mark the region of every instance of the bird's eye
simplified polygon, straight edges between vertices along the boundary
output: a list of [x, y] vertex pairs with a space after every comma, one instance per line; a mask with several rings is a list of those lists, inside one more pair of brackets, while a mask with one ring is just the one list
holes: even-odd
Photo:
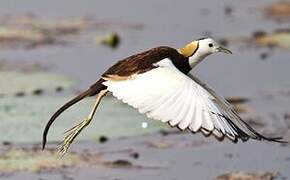
[[213, 47], [213, 44], [211, 43], [207, 45], [210, 47]]

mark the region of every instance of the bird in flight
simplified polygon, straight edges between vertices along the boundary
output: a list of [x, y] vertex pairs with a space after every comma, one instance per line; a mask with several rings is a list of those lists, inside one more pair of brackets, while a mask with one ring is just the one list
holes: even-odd
[[263, 140], [279, 142], [283, 142], [280, 137], [266, 137], [262, 135], [249, 126], [246, 122], [242, 120], [225, 99], [219, 96], [210, 88], [196, 77], [188, 73], [206, 57], [211, 54], [221, 52], [232, 55], [231, 51], [221, 46], [211, 38], [202, 38], [191, 42], [180, 49], [175, 49], [170, 47], [164, 46], [157, 47], [131, 56], [119, 61], [108, 69], [97, 82], [92, 85], [85, 91], [68, 102], [58, 109], [52, 116], [46, 125], [43, 134], [42, 148], [44, 149], [47, 141], [47, 135], [50, 127], [57, 117], [64, 111], [76, 103], [87, 97], [96, 96], [96, 101], [88, 117], [72, 128], [68, 130], [62, 144], [59, 149], [60, 153], [65, 153], [78, 134], [90, 123], [102, 98], [109, 92], [118, 99], [137, 109], [140, 113], [144, 114], [149, 118], [161, 121], [168, 124], [173, 127], [177, 127], [181, 130], [188, 130], [195, 133], [202, 132], [205, 136], [214, 135], [218, 140], [222, 140], [226, 137], [235, 143], [239, 140], [246, 141], [250, 139]]

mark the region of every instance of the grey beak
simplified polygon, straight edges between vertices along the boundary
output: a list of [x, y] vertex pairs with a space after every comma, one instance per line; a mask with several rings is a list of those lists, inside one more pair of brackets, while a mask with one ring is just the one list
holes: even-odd
[[232, 54], [232, 52], [228, 49], [221, 46], [217, 48], [219, 52], [222, 52], [228, 54]]

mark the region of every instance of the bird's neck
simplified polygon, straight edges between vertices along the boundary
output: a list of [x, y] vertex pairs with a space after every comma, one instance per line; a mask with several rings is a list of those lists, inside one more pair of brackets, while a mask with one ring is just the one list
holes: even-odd
[[203, 60], [204, 60], [205, 57], [209, 55], [207, 54], [203, 54], [197, 53], [195, 54], [189, 58], [189, 64], [191, 67], [192, 68], [193, 68]]

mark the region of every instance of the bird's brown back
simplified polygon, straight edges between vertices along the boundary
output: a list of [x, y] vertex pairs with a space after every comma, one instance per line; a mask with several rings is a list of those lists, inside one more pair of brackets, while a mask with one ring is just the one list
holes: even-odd
[[[160, 46], [128, 57], [124, 59], [119, 61], [112, 66], [104, 73], [103, 73], [102, 77], [116, 76], [123, 77], [128, 77], [135, 74], [138, 74], [146, 72], [157, 67], [154, 64], [166, 58], [168, 58], [172, 60], [173, 64], [178, 68], [184, 73], [189, 73], [190, 69], [188, 62], [188, 58], [183, 56], [184, 55], [179, 54], [177, 50], [173, 48], [165, 46]], [[102, 86], [102, 82], [104, 82], [104, 79], [99, 79], [97, 82], [90, 86], [90, 88], [95, 89], [95, 88], [100, 89], [105, 89], [105, 87], [101, 88], [98, 86]], [[96, 94], [91, 94], [94, 95]]]
[[136, 74], [145, 72], [154, 68], [153, 64], [157, 62], [166, 58], [175, 59], [184, 59], [185, 57], [178, 53], [176, 49], [170, 47], [164, 46], [160, 46], [140, 53], [135, 55], [130, 56], [124, 59], [119, 61], [114, 65], [107, 70], [103, 75], [104, 77], [108, 75], [129, 76], [133, 74]]

